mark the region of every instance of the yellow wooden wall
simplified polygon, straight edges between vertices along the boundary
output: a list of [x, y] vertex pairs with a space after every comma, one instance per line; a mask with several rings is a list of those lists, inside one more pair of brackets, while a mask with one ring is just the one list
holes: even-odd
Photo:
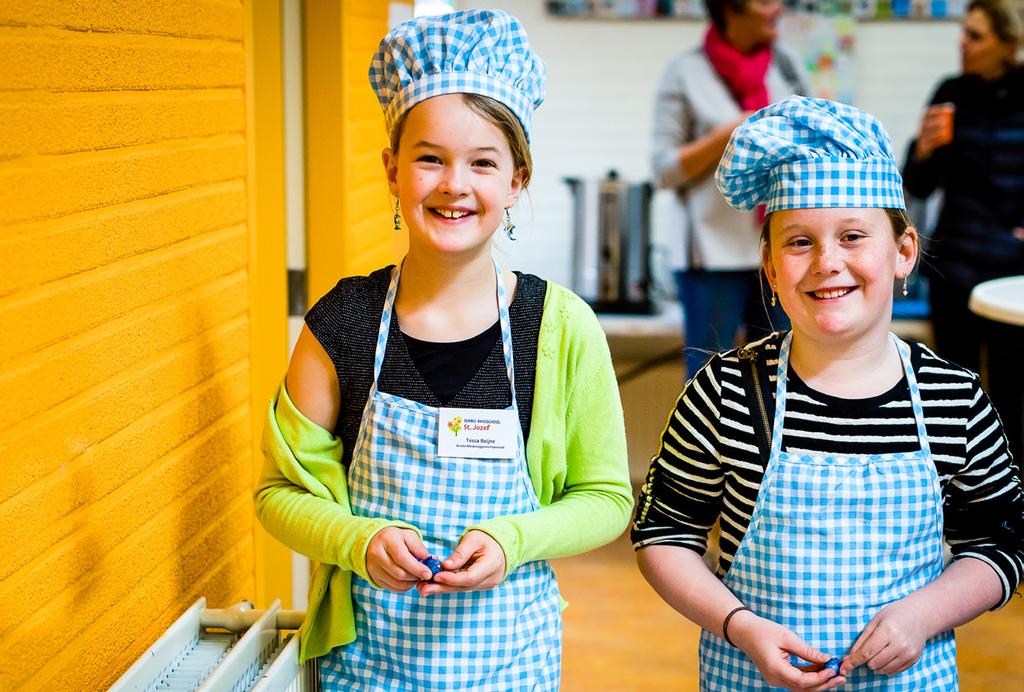
[[306, 61], [307, 212], [308, 216], [307, 261], [311, 304], [330, 289], [340, 277], [365, 273], [400, 259], [406, 248], [406, 234], [392, 231], [392, 213], [380, 153], [388, 145], [381, 108], [368, 82], [368, 66], [379, 42], [388, 29], [388, 3], [371, 0], [307, 0], [305, 9]]
[[[253, 8], [226, 0], [135, 0], [131, 3], [0, 0], [0, 506], [0, 689], [90, 690], [106, 688], [200, 594], [215, 606], [253, 597], [256, 586], [252, 498], [254, 402], [263, 400], [285, 366], [283, 242], [273, 151], [265, 157], [253, 137], [262, 106], [254, 100]], [[281, 136], [268, 128], [261, 135], [271, 141]]]

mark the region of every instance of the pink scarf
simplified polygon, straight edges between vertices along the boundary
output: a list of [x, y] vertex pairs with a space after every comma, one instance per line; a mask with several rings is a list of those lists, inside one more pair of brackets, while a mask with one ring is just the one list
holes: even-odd
[[745, 111], [755, 111], [767, 106], [770, 102], [765, 77], [772, 59], [772, 51], [770, 46], [760, 47], [750, 54], [743, 54], [725, 40], [726, 39], [712, 23], [705, 37], [704, 49], [712, 65], [723, 80], [741, 109]]

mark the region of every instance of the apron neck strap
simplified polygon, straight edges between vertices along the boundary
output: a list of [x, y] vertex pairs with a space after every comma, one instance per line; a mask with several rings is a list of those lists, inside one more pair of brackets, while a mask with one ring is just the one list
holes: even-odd
[[776, 458], [781, 450], [783, 426], [787, 396], [788, 380], [788, 369], [789, 355], [793, 334], [791, 330], [784, 338], [780, 346], [777, 365], [777, 380], [775, 402], [775, 413], [773, 424], [771, 442], [770, 460]]
[[375, 349], [373, 378], [370, 390], [371, 397], [375, 393], [385, 353], [394, 304], [404, 263], [404, 257], [402, 262], [394, 267], [391, 274], [391, 279], [382, 310]]
[[502, 267], [495, 257], [493, 261], [496, 278], [497, 296], [502, 347], [507, 375], [510, 387], [513, 409], [518, 411], [515, 382], [513, 349], [509, 309], [509, 302]]
[[925, 420], [920, 390], [913, 368], [910, 349], [909, 345], [904, 342], [894, 334], [890, 333], [892, 339], [896, 345], [899, 352], [908, 386], [913, 413], [917, 427], [917, 431], [922, 451], [928, 456], [931, 456], [930, 446], [925, 425]]

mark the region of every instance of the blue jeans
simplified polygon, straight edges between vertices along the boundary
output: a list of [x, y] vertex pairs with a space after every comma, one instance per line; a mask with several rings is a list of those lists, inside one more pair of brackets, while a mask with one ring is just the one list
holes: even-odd
[[757, 340], [775, 330], [788, 329], [789, 321], [780, 307], [771, 307], [767, 281], [761, 281], [759, 270], [718, 271], [686, 270], [674, 272], [679, 298], [683, 307], [685, 359], [687, 378], [692, 377], [714, 353], [734, 347], [739, 330], [743, 328], [745, 341]]

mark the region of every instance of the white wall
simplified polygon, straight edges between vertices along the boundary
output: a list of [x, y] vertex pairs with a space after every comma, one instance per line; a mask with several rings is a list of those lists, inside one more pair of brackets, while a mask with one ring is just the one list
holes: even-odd
[[[525, 26], [533, 46], [548, 65], [547, 99], [536, 114], [532, 145], [536, 173], [528, 196], [521, 204], [516, 217], [518, 241], [501, 243], [514, 267], [569, 285], [572, 225], [571, 198], [563, 177], [599, 178], [614, 167], [625, 180], [647, 180], [653, 98], [664, 67], [673, 55], [702, 41], [704, 23], [668, 20], [620, 21], [558, 19], [547, 15], [543, 0], [494, 1], [458, 3], [459, 8], [498, 7], [515, 14]], [[857, 62], [857, 104], [880, 118], [893, 138], [897, 153], [901, 159], [922, 107], [939, 78], [958, 70], [957, 44], [960, 26], [955, 22], [860, 22], [856, 38]], [[656, 241], [671, 231], [660, 222], [662, 201], [656, 199], [653, 232]]]

